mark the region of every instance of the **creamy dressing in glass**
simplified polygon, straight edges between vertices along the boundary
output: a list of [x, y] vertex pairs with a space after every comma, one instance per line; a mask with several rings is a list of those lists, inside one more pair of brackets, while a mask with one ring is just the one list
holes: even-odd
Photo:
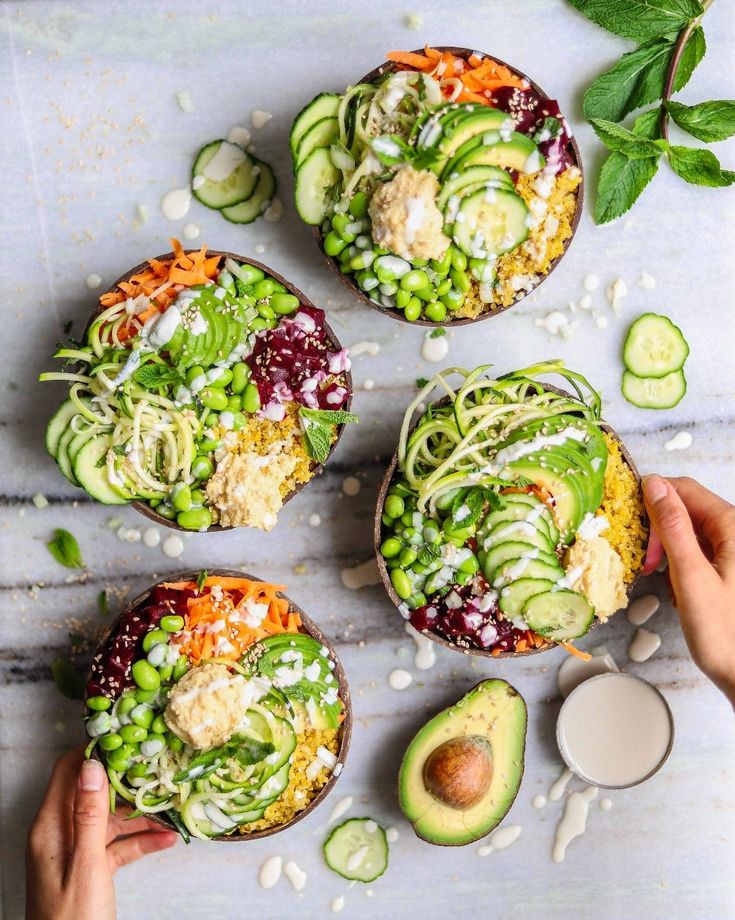
[[658, 769], [668, 755], [673, 735], [673, 723], [668, 705], [655, 687], [640, 678], [624, 673], [610, 673], [591, 678], [577, 687], [564, 704], [560, 712], [557, 727], [557, 737], [561, 753], [567, 763], [579, 776], [589, 782], [608, 787], [625, 787], [642, 781]]

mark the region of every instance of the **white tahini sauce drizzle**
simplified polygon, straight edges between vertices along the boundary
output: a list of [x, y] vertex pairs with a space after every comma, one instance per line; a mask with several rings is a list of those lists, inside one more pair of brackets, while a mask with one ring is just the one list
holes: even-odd
[[556, 801], [560, 799], [564, 793], [572, 775], [571, 771], [565, 767], [551, 787], [549, 791], [548, 797], [550, 801]]
[[361, 490], [361, 482], [357, 477], [351, 476], [347, 476], [343, 481], [342, 486], [342, 490], [344, 494], [350, 497], [356, 496]]
[[431, 640], [417, 631], [407, 622], [405, 626], [406, 631], [414, 641], [416, 645], [414, 660], [415, 667], [420, 670], [427, 670], [433, 667], [436, 661], [435, 643]]
[[182, 539], [174, 534], [167, 537], [162, 544], [162, 549], [165, 555], [170, 558], [178, 558], [183, 554], [184, 546]]
[[547, 798], [542, 794], [536, 794], [533, 798], [531, 803], [534, 808], [538, 810], [544, 808], [547, 803]]
[[228, 178], [244, 161], [247, 155], [242, 148], [234, 144], [225, 142], [220, 144], [216, 152], [203, 171], [204, 177], [213, 182], [221, 182]]
[[599, 806], [602, 811], [609, 811], [612, 807], [613, 804], [610, 798], [605, 797], [600, 800]]
[[303, 870], [293, 861], [289, 860], [283, 867], [283, 873], [286, 877], [291, 885], [292, 889], [296, 892], [301, 892], [305, 888], [307, 880], [307, 873]]
[[194, 223], [187, 223], [183, 228], [183, 235], [186, 239], [191, 240], [196, 239], [200, 234], [200, 228], [198, 224]]
[[628, 654], [631, 660], [639, 663], [647, 661], [661, 646], [661, 637], [656, 633], [639, 627], [636, 632], [628, 648]]
[[392, 843], [396, 842], [399, 838], [400, 834], [397, 828], [393, 827], [386, 828], [386, 838], [388, 843]]
[[666, 451], [684, 450], [690, 447], [693, 439], [691, 433], [687, 431], [679, 431], [669, 440], [665, 442], [664, 447]]
[[552, 854], [552, 858], [555, 863], [560, 863], [564, 861], [568, 845], [577, 837], [582, 835], [585, 831], [590, 802], [597, 797], [598, 789], [593, 785], [580, 792], [573, 792], [567, 799], [564, 812], [556, 831]]
[[509, 846], [519, 838], [522, 830], [521, 826], [515, 825], [511, 825], [496, 830], [491, 836], [487, 844], [480, 846], [477, 852], [479, 856], [486, 856], [495, 851], [502, 850]]
[[635, 599], [630, 605], [627, 610], [627, 617], [630, 623], [636, 626], [642, 626], [658, 611], [660, 604], [658, 597], [652, 594], [646, 594]]
[[85, 280], [86, 286], [91, 290], [99, 288], [102, 280], [99, 274], [95, 273], [91, 273], [87, 275]]
[[281, 856], [271, 856], [264, 861], [259, 871], [258, 880], [260, 887], [267, 890], [273, 888], [277, 883], [281, 876], [283, 868], [283, 860]]
[[345, 587], [353, 590], [357, 590], [368, 586], [380, 584], [381, 579], [376, 560], [373, 558], [351, 568], [343, 568], [340, 573], [342, 582]]
[[229, 143], [236, 144], [242, 147], [247, 147], [251, 139], [251, 133], [246, 127], [240, 126], [234, 126], [228, 134], [226, 139]]
[[330, 822], [338, 820], [341, 817], [351, 808], [354, 800], [352, 796], [345, 796], [336, 803], [332, 810], [329, 820]]
[[371, 357], [376, 357], [382, 348], [378, 342], [366, 340], [362, 340], [353, 345], [349, 346], [349, 353], [351, 358], [353, 358], [366, 354]]
[[413, 678], [410, 672], [399, 668], [392, 671], [389, 676], [388, 679], [389, 686], [393, 689], [399, 691], [406, 689], [412, 682]]
[[430, 331], [425, 336], [422, 344], [421, 353], [423, 360], [432, 363], [438, 363], [444, 360], [448, 354], [449, 346], [446, 335], [432, 338]]
[[161, 210], [164, 217], [169, 220], [178, 220], [184, 217], [188, 213], [191, 203], [191, 193], [189, 187], [170, 190], [164, 197], [161, 202]]
[[341, 912], [344, 908], [345, 904], [345, 898], [342, 894], [331, 901], [330, 905], [330, 909], [333, 913], [337, 913]]

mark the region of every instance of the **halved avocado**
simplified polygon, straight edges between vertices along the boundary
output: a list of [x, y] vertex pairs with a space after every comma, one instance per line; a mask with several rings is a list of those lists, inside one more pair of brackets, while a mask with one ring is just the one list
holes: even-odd
[[490, 833], [507, 814], [519, 790], [523, 774], [527, 715], [525, 702], [516, 689], [502, 679], [488, 679], [478, 684], [455, 704], [432, 718], [415, 736], [404, 755], [399, 774], [399, 805], [418, 836], [432, 844], [455, 846], [466, 845]]
[[455, 155], [446, 165], [442, 173], [442, 179], [448, 178], [455, 172], [460, 172], [467, 167], [475, 165], [493, 165], [523, 173], [535, 173], [545, 165], [545, 159], [534, 142], [527, 136], [513, 131], [507, 141], [500, 139], [495, 144], [484, 144], [481, 139], [461, 155]]

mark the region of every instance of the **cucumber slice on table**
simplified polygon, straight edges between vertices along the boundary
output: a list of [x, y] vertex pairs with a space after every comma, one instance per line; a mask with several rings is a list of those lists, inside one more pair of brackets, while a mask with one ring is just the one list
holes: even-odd
[[624, 344], [623, 359], [628, 371], [639, 377], [662, 378], [682, 368], [689, 353], [689, 347], [681, 331], [668, 317], [647, 312], [634, 321], [629, 330]]
[[196, 157], [192, 173], [192, 194], [205, 206], [215, 209], [220, 209], [232, 206], [249, 198], [255, 189], [259, 171], [254, 170], [255, 163], [248, 153], [237, 145], [221, 139], [208, 144], [200, 150]]
[[229, 222], [240, 224], [247, 224], [252, 222], [266, 210], [276, 191], [276, 181], [271, 167], [263, 161], [255, 161], [255, 165], [259, 170], [257, 177], [257, 183], [250, 197], [243, 201], [230, 207], [221, 208], [221, 213]]
[[318, 95], [298, 113], [293, 123], [289, 136], [289, 143], [292, 154], [295, 155], [300, 140], [317, 122], [325, 118], [337, 116], [340, 104], [341, 98], [338, 94], [323, 93]]
[[341, 172], [334, 166], [328, 147], [319, 147], [312, 151], [296, 170], [295, 201], [297, 210], [304, 221], [311, 225], [319, 225], [328, 214], [333, 189], [341, 181]]
[[527, 600], [522, 609], [522, 614], [530, 629], [546, 638], [559, 642], [565, 641], [580, 637], [587, 633], [594, 619], [594, 608], [582, 594], [569, 590], [553, 590], [534, 595]]
[[628, 371], [624, 371], [622, 383], [622, 392], [625, 399], [636, 407], [652, 409], [667, 409], [676, 406], [684, 396], [687, 388], [685, 376], [683, 370], [678, 370], [659, 378], [637, 376]]
[[324, 857], [328, 867], [345, 879], [352, 881], [371, 882], [381, 876], [388, 867], [388, 844], [384, 829], [370, 818], [354, 818], [346, 821], [333, 830], [323, 846]]
[[336, 117], [326, 117], [313, 124], [304, 134], [301, 138], [294, 154], [294, 158], [297, 169], [314, 149], [336, 143], [339, 137], [338, 121]]

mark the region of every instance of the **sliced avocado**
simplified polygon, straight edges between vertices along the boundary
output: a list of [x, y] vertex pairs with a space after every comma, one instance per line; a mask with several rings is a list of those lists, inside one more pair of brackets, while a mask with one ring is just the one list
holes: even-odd
[[437, 205], [441, 211], [446, 207], [450, 199], [455, 196], [460, 197], [480, 188], [504, 188], [510, 190], [515, 188], [510, 174], [501, 168], [493, 166], [473, 166], [456, 175], [446, 179], [436, 199]]
[[507, 814], [518, 792], [523, 774], [527, 714], [525, 702], [518, 692], [504, 680], [488, 679], [478, 684], [455, 704], [432, 718], [417, 734], [411, 742], [402, 761], [399, 777], [399, 805], [419, 837], [433, 844], [456, 846], [468, 844], [490, 833]]
[[454, 173], [474, 165], [493, 165], [523, 173], [535, 173], [545, 165], [545, 159], [534, 142], [527, 136], [513, 131], [508, 141], [500, 139], [494, 144], [483, 144], [482, 139], [460, 156], [456, 154], [445, 166], [442, 175], [442, 179], [448, 178]]
[[518, 476], [526, 478], [545, 489], [554, 498], [554, 512], [555, 522], [565, 542], [570, 542], [584, 516], [586, 504], [586, 496], [576, 478], [567, 474], [565, 470], [559, 470], [547, 463], [545, 451], [543, 466], [538, 455], [530, 455], [509, 464], [508, 469]]
[[489, 131], [498, 142], [501, 136], [497, 133], [502, 128], [512, 132], [513, 122], [509, 115], [501, 110], [489, 108], [482, 109], [464, 113], [448, 122], [439, 122], [442, 126], [442, 134], [436, 146], [442, 155], [443, 162], [438, 165], [436, 171], [440, 172], [443, 165], [454, 156], [465, 145], [472, 142], [476, 139], [480, 143], [484, 143], [483, 138]]

